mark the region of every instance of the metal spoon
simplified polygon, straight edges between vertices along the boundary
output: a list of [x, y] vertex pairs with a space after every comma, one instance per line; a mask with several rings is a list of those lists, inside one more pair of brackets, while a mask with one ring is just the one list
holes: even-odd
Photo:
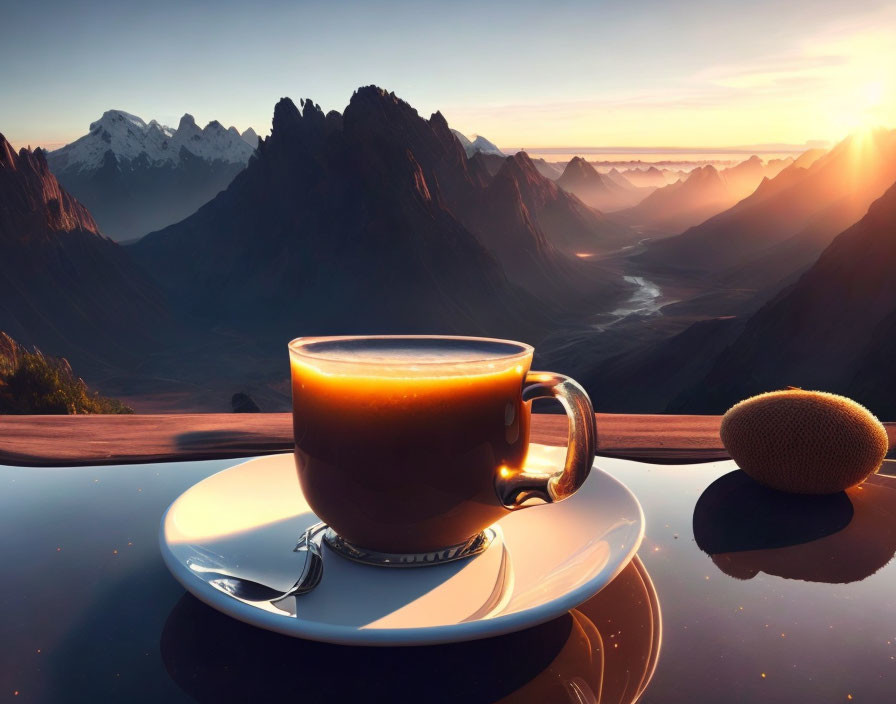
[[276, 602], [291, 596], [300, 596], [313, 590], [321, 580], [323, 572], [323, 562], [320, 545], [312, 539], [327, 527], [325, 523], [319, 522], [305, 530], [293, 552], [307, 552], [307, 557], [301, 574], [293, 586], [285, 591], [237, 576], [203, 570], [203, 577], [210, 584], [233, 596], [246, 601], [259, 602]]

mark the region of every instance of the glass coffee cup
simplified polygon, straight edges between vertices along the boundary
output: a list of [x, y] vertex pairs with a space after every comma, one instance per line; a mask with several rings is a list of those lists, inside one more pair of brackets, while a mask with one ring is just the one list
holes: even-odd
[[[296, 469], [302, 490], [314, 513], [330, 527], [324, 536], [329, 546], [347, 557], [370, 565], [407, 566], [434, 564], [469, 556], [485, 550], [494, 534], [488, 527], [511, 511], [535, 504], [560, 501], [574, 493], [589, 475], [597, 445], [593, 408], [586, 393], [573, 379], [555, 373], [529, 371], [534, 348], [521, 342], [483, 338], [442, 336], [350, 336], [297, 338], [290, 343]], [[564, 407], [571, 423], [565, 465], [552, 472], [535, 472], [525, 469], [532, 401], [537, 398], [556, 398]]]

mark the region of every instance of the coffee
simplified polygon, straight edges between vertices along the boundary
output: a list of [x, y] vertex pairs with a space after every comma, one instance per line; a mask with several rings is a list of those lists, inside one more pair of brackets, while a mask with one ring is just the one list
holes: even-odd
[[457, 338], [322, 338], [315, 341], [296, 340], [291, 346], [296, 467], [303, 492], [316, 514], [346, 540], [358, 546], [380, 552], [423, 553], [463, 542], [508, 513], [495, 491], [495, 477], [521, 469], [528, 445], [530, 408], [522, 399], [522, 388], [532, 360], [532, 348], [518, 343]]

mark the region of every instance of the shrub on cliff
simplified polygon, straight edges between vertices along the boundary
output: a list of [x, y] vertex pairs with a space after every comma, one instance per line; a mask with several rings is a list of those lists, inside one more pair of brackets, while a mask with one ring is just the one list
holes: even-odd
[[68, 362], [64, 359], [45, 356], [39, 351], [27, 352], [4, 334], [0, 343], [0, 413], [13, 414], [45, 414], [134, 413], [132, 409], [117, 400], [103, 397], [89, 389], [83, 380], [75, 376]]

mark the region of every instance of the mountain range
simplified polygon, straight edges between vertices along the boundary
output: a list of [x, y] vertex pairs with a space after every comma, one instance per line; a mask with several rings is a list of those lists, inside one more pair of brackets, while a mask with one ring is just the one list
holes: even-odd
[[358, 89], [343, 113], [324, 113], [309, 99], [300, 108], [284, 97], [275, 108], [271, 135], [260, 143], [255, 157], [223, 192], [184, 221], [147, 236], [129, 248], [137, 260], [160, 281], [173, 303], [210, 323], [269, 340], [276, 354], [289, 336], [343, 332], [445, 332], [538, 337], [578, 302], [618, 294], [618, 287], [595, 274], [595, 266], [563, 252], [583, 241], [593, 248], [615, 247], [629, 234], [539, 174], [525, 153], [508, 158], [494, 177], [475, 159], [470, 159], [440, 113], [425, 119], [395, 95], [373, 86]]
[[[755, 155], [737, 165], [720, 170], [710, 164], [696, 168], [675, 182], [658, 188], [632, 207], [614, 214], [617, 220], [637, 227], [642, 231], [655, 237], [664, 237], [677, 234], [692, 226], [697, 225], [734, 205], [754, 191], [764, 179], [776, 176], [789, 162], [778, 160], [766, 165]], [[626, 171], [625, 178], [631, 178]]]
[[649, 195], [652, 190], [648, 187], [636, 187], [615, 169], [613, 174], [600, 174], [591, 163], [577, 156], [569, 162], [556, 182], [558, 186], [580, 198], [583, 202], [592, 207], [604, 211], [613, 211], [633, 206]]
[[[147, 399], [169, 395], [150, 408], [224, 408], [235, 391], [249, 391], [266, 409], [286, 405], [288, 388], [281, 365], [285, 340], [310, 334], [416, 332], [502, 336], [534, 342], [547, 365], [575, 375], [608, 411], [721, 411], [743, 395], [791, 384], [849, 393], [883, 413], [896, 413], [889, 360], [896, 347], [896, 289], [888, 277], [896, 261], [896, 131], [880, 130], [854, 135], [828, 151], [811, 150], [793, 161], [761, 162], [756, 156], [726, 170], [704, 165], [668, 187], [638, 187], [616, 168], [602, 174], [584, 159], [572, 159], [555, 179], [545, 173], [550, 165], [521, 151], [510, 156], [479, 150], [470, 152], [438, 111], [426, 119], [394, 94], [369, 85], [355, 92], [344, 111], [325, 113], [310, 100], [278, 102], [268, 138], [211, 125], [201, 130], [186, 116], [176, 131], [110, 110], [106, 126], [69, 147], [70, 164], [152, 164], [171, 173], [195, 162], [247, 164], [193, 213], [124, 247], [105, 236], [87, 208], [57, 181], [43, 150], [17, 152], [0, 135], [0, 255], [5, 265], [0, 290], [0, 329], [48, 354], [67, 357], [92, 385], [142, 410]], [[690, 218], [746, 193], [736, 204], [676, 236], [643, 244], [645, 226], [618, 222], [637, 207], [657, 221]], [[644, 198], [637, 206], [607, 213], [592, 206], [625, 197]]]
[[798, 159], [773, 178], [765, 178], [751, 195], [721, 213], [675, 237], [655, 242], [640, 258], [642, 262], [666, 271], [675, 270], [719, 277], [727, 286], [761, 288], [786, 282], [811, 264], [838, 233], [857, 221], [896, 179], [896, 130], [877, 129], [848, 137], [828, 152], [813, 152]]
[[89, 208], [103, 233], [118, 241], [130, 240], [177, 221], [191, 214], [220, 191], [245, 167], [257, 144], [258, 137], [251, 128], [240, 134], [234, 127], [226, 128], [214, 120], [201, 129], [190, 114], [184, 114], [176, 130], [152, 120], [148, 124], [135, 115], [119, 110], [109, 110], [91, 125], [88, 133], [77, 140], [46, 155], [50, 168], [64, 187]]
[[[514, 191], [511, 200], [515, 200], [517, 191], [521, 209], [514, 205], [515, 209], [523, 210], [547, 235], [552, 245], [569, 254], [580, 255], [591, 255], [616, 251], [637, 241], [637, 233], [584, 203], [576, 196], [565, 191], [560, 185], [541, 173], [526, 152], [519, 152], [507, 158], [489, 186], [488, 193]], [[480, 230], [491, 229], [484, 223]]]

